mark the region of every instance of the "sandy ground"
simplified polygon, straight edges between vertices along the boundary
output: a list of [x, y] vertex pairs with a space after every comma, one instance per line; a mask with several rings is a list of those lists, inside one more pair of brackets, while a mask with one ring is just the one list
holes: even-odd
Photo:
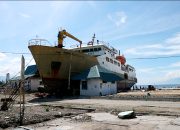
[[180, 89], [175, 89], [177, 90], [164, 90], [148, 91], [142, 91], [144, 90], [139, 91], [135, 91], [123, 92], [113, 95], [105, 96], [99, 98], [103, 99], [102, 98], [106, 99], [110, 99], [125, 100], [137, 100], [154, 101], [174, 101], [172, 102], [176, 101], [180, 102]]
[[[77, 111], [78, 114], [70, 114], [70, 116], [64, 116], [56, 118], [52, 118], [48, 121], [44, 121], [40, 123], [28, 125], [24, 126], [36, 130], [85, 130], [83, 129], [90, 130], [138, 130], [136, 129], [142, 130], [146, 129], [151, 130], [180, 130], [180, 102], [176, 100], [175, 102], [171, 101], [157, 101], [139, 100], [127, 100], [117, 100], [100, 98], [96, 99], [94, 98], [92, 99], [88, 97], [79, 97], [75, 99], [70, 98], [68, 99], [59, 99], [53, 98], [49, 99], [43, 98], [45, 99], [39, 99], [35, 98], [33, 94], [26, 94], [26, 106], [34, 108], [32, 113], [43, 115], [45, 112], [47, 116], [44, 108], [42, 112], [40, 107], [45, 106], [52, 108], [58, 108], [60, 109], [53, 109], [56, 114], [60, 112], [65, 112], [61, 108], [62, 108], [68, 112], [72, 113]], [[180, 90], [162, 90], [158, 91], [149, 92], [155, 97], [154, 99], [156, 100], [156, 97], [162, 97], [180, 98]], [[134, 110], [138, 118], [122, 120], [117, 117], [118, 112], [126, 111], [129, 110]], [[135, 92], [121, 93], [113, 96], [123, 96], [125, 97], [132, 96], [136, 99], [136, 96], [146, 95], [148, 92], [143, 92], [137, 91], [139, 92]], [[12, 130], [16, 128], [10, 128], [10, 127], [5, 130]], [[96, 110], [90, 113], [89, 114], [88, 110]], [[49, 111], [50, 116], [52, 116], [51, 111]], [[82, 113], [78, 113], [79, 109]], [[13, 105], [18, 107], [18, 104]], [[39, 107], [40, 109], [35, 109]]]
[[168, 115], [180, 116], [180, 103], [178, 102], [157, 101], [146, 101], [128, 100], [116, 100], [98, 99], [65, 99], [65, 100], [49, 102], [42, 102], [41, 104], [49, 105], [54, 106], [74, 107], [81, 108], [93, 108], [100, 111], [110, 111], [119, 112], [123, 111], [132, 110], [136, 111], [136, 113], [142, 114], [161, 115], [165, 115], [170, 116]]

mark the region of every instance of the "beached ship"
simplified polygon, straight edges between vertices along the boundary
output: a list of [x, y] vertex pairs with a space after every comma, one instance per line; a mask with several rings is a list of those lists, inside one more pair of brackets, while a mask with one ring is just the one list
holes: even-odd
[[[88, 42], [85, 46], [83, 45], [81, 40], [80, 40], [64, 30], [59, 31], [58, 38], [58, 46], [52, 46], [42, 45], [45, 40], [41, 39], [31, 39], [28, 46], [34, 58], [39, 71], [39, 73], [42, 78], [44, 85], [52, 92], [63, 93], [70, 88], [74, 87], [78, 89], [80, 81], [75, 81], [71, 80], [71, 77], [79, 74], [93, 66], [98, 65], [102, 67], [115, 73], [123, 79], [117, 82], [117, 86], [118, 90], [127, 90], [131, 88], [137, 81], [136, 75], [134, 67], [130, 66], [131, 65], [126, 64], [126, 58], [122, 55], [118, 55], [118, 51], [114, 48], [109, 46], [103, 42], [97, 40], [95, 43], [95, 33], [92, 39], [92, 41]], [[80, 44], [73, 47], [69, 49], [65, 49], [63, 45], [63, 39], [67, 36], [79, 42]]]

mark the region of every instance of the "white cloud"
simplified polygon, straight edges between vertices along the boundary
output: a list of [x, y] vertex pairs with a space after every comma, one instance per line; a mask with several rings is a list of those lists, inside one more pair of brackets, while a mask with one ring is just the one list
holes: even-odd
[[148, 10], [150, 11], [144, 12], [141, 14], [139, 14], [134, 17], [130, 15], [128, 17], [128, 22], [126, 22], [126, 26], [122, 26], [125, 28], [121, 28], [121, 30], [117, 28], [110, 31], [105, 31], [107, 32], [103, 35], [106, 37], [108, 37], [109, 40], [115, 41], [119, 40], [123, 38], [127, 38], [129, 37], [145, 35], [152, 34], [160, 32], [167, 31], [171, 29], [176, 29], [174, 28], [180, 27], [180, 15], [179, 13], [175, 13], [169, 16], [168, 15], [164, 16], [156, 17], [156, 12], [152, 13], [152, 10]]
[[165, 78], [169, 79], [180, 78], [180, 70], [174, 70], [176, 71], [168, 72], [165, 76]]
[[137, 75], [138, 79], [138, 84], [161, 84], [170, 83], [175, 80], [178, 79], [180, 79], [180, 62], [173, 62], [175, 63], [171, 63], [161, 66], [147, 67], [147, 69], [144, 65], [144, 68], [136, 68]]
[[[20, 73], [21, 63], [21, 55], [17, 55], [7, 54], [8, 55], [1, 60], [0, 61], [1, 66], [0, 67], [0, 76], [6, 76], [7, 73], [10, 73], [11, 78], [20, 74], [19, 71]], [[31, 65], [35, 64], [34, 59], [33, 61], [32, 56], [28, 55], [23, 56], [25, 57], [25, 65]]]
[[150, 68], [143, 68], [137, 69], [137, 70], [138, 84], [160, 84], [169, 83], [175, 79], [180, 79], [180, 69], [175, 69], [174, 66], [171, 65], [173, 64], [165, 66], [161, 66]]
[[149, 45], [145, 45], [132, 48], [129, 48], [125, 50], [125, 54], [127, 55], [131, 54], [132, 55], [142, 55], [143, 53], [143, 56], [159, 55], [160, 55], [165, 52], [162, 51], [161, 53], [159, 50], [160, 48], [160, 50], [164, 48], [165, 47], [161, 44], [151, 44]]
[[26, 18], [30, 18], [31, 16], [27, 14], [23, 13], [19, 13], [20, 16]]
[[3, 59], [0, 63], [1, 64], [0, 69], [0, 74], [1, 76], [5, 76], [7, 74], [5, 73], [10, 73], [11, 75], [15, 75], [19, 70], [20, 72], [20, 57], [16, 56], [13, 56], [8, 54], [6, 58]]
[[136, 70], [140, 73], [144, 72], [142, 73], [152, 73], [155, 68], [140, 68], [142, 69], [138, 69]]
[[180, 33], [175, 34], [177, 35], [173, 35], [175, 36], [166, 40], [166, 43], [171, 44], [180, 44]]
[[172, 71], [166, 73], [166, 74], [161, 77], [160, 77], [156, 80], [160, 83], [171, 81], [171, 80], [179, 78], [180, 80], [180, 70], [172, 70], [174, 71], [170, 70]]
[[140, 47], [142, 49], [159, 49], [163, 48], [163, 45], [159, 44], [150, 44], [152, 45], [148, 45]]
[[[143, 45], [131, 48], [126, 49], [125, 52], [126, 55], [131, 55], [142, 56], [140, 57], [145, 56], [143, 57], [148, 56], [165, 56], [180, 55], [180, 44], [177, 44], [180, 37], [180, 33], [176, 33], [178, 34], [174, 36], [170, 38], [169, 38], [162, 43], [161, 44], [157, 43], [159, 44], [153, 44]], [[173, 44], [170, 44], [171, 43]]]
[[180, 67], [180, 62], [175, 62], [177, 63], [172, 63], [171, 66], [174, 67]]
[[29, 65], [27, 66], [32, 65], [36, 64], [33, 57], [31, 56], [27, 56], [25, 58], [26, 66]]
[[127, 22], [127, 17], [125, 13], [123, 12], [117, 12], [109, 14], [108, 13], [107, 17], [110, 21], [114, 23], [117, 27], [119, 27], [123, 24]]
[[6, 57], [6, 55], [2, 53], [0, 53], [0, 61], [4, 60]]

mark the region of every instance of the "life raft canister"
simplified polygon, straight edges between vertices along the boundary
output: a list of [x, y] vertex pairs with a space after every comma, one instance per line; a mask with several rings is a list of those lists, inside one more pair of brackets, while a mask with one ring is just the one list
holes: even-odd
[[124, 56], [124, 55], [120, 56], [117, 56], [116, 59], [121, 62], [122, 65], [123, 63], [123, 66], [126, 62], [126, 60]]

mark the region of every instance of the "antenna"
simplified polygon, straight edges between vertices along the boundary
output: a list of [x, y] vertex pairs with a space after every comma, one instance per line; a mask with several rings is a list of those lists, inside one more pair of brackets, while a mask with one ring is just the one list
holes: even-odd
[[38, 44], [39, 41], [38, 40], [38, 35], [36, 35], [35, 42], [37, 46]]
[[10, 79], [10, 74], [8, 72], [6, 75], [6, 83], [8, 83]]
[[95, 36], [95, 32], [92, 38], [92, 46], [93, 46], [95, 38], [97, 38]]

